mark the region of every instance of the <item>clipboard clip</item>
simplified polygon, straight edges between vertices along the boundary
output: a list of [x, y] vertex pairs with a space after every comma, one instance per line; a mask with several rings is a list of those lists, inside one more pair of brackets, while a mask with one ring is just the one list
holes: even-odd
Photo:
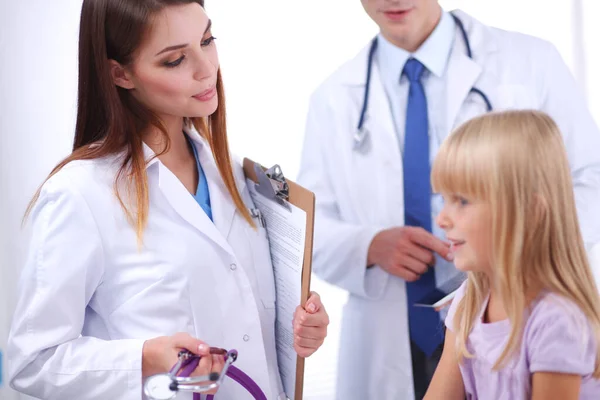
[[258, 220], [259, 223], [262, 228], [266, 228], [266, 220], [260, 209], [256, 208], [250, 208], [249, 211], [252, 218]]
[[279, 165], [275, 165], [265, 171], [263, 169], [258, 163], [254, 163], [254, 168], [258, 183], [256, 183], [256, 191], [267, 198], [276, 202], [291, 212], [291, 207], [288, 201], [289, 199], [289, 187]]

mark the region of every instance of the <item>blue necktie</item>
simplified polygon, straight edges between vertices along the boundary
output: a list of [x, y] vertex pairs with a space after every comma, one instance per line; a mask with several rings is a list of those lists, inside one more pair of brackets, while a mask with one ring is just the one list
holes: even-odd
[[[418, 60], [410, 58], [406, 63], [403, 72], [410, 81], [409, 93], [407, 105], [403, 159], [404, 183], [405, 226], [412, 226], [421, 227], [431, 233], [432, 228], [430, 171], [428, 121], [427, 102], [423, 86], [420, 79], [425, 67]], [[431, 308], [415, 307], [414, 303], [418, 302], [436, 290], [434, 270], [431, 268], [415, 282], [406, 282], [407, 293], [410, 335], [412, 341], [429, 357], [442, 342], [443, 338], [439, 314]]]

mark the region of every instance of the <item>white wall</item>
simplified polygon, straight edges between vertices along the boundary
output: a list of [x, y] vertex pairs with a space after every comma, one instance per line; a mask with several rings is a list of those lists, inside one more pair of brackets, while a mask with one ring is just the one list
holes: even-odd
[[[37, 0], [19, 1], [1, 0], [0, 5], [0, 222], [0, 350], [4, 349], [8, 332], [9, 317], [14, 306], [14, 290], [20, 267], [23, 263], [24, 233], [20, 227], [20, 221], [29, 199], [54, 164], [69, 151], [72, 140], [75, 108], [77, 70], [76, 66], [78, 21], [80, 2], [71, 0]], [[5, 378], [4, 385], [0, 387], [0, 398], [4, 400], [17, 399], [8, 391]]]
[[[233, 151], [241, 156], [249, 156], [266, 165], [280, 163], [285, 174], [293, 178], [297, 175], [308, 96], [321, 80], [352, 55], [376, 33], [376, 28], [363, 12], [359, 0], [305, 0], [301, 2], [276, 0], [207, 0], [207, 7], [214, 24], [228, 96], [230, 139]], [[4, 348], [13, 303], [16, 278], [23, 261], [24, 235], [20, 229], [20, 218], [31, 195], [52, 166], [69, 151], [73, 134], [76, 89], [77, 31], [81, 0], [34, 0], [22, 1], [0, 0], [0, 185], [0, 346], [0, 351]], [[600, 7], [596, 0], [571, 0], [567, 1], [521, 0], [484, 1], [478, 0], [441, 0], [446, 8], [462, 7], [486, 23], [538, 35], [552, 41], [558, 48], [582, 84], [588, 81], [587, 92], [596, 115], [600, 115], [600, 79], [584, 72], [599, 70], [600, 64], [599, 51], [592, 46], [600, 30], [595, 20]], [[340, 313], [346, 294], [315, 279], [314, 288], [321, 292], [332, 319], [329, 339], [321, 351], [308, 361], [306, 375], [306, 399], [333, 399]], [[579, 3], [585, 7], [583, 32], [585, 39], [583, 56], [575, 51], [575, 26], [572, 22], [572, 5]], [[0, 387], [0, 399], [15, 400], [5, 387]]]
[[600, 38], [600, 26], [598, 23], [598, 17], [600, 14], [600, 1], [596, 0], [578, 0], [583, 11], [581, 27], [582, 33], [582, 45], [585, 63], [584, 67], [587, 73], [587, 94], [590, 107], [596, 119], [600, 124], [600, 74], [597, 72], [600, 71], [600, 47], [598, 43], [598, 38]]

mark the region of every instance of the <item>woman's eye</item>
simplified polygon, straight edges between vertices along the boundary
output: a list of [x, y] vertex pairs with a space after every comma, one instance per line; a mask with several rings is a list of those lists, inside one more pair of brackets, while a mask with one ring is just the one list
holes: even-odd
[[209, 46], [215, 39], [216, 41], [216, 37], [212, 36], [210, 36], [210, 37], [202, 41], [201, 44], [204, 47]]
[[172, 68], [179, 66], [185, 58], [185, 56], [182, 56], [176, 60], [172, 62], [166, 62], [163, 64], [167, 67]]

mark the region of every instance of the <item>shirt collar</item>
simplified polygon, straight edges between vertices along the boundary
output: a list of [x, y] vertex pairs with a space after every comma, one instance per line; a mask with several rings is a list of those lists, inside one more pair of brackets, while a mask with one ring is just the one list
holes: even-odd
[[[195, 155], [197, 155], [196, 159], [199, 159], [200, 155], [198, 151], [202, 152], [209, 148], [208, 143], [205, 138], [201, 135], [199, 133], [194, 126], [190, 124], [191, 125], [184, 125], [183, 130], [185, 134], [190, 141], [194, 149]], [[143, 141], [143, 150], [144, 158], [146, 161], [146, 168], [147, 170], [150, 166], [159, 162], [159, 160], [154, 151]]]
[[378, 35], [378, 48], [376, 54], [377, 61], [384, 80], [389, 81], [395, 85], [399, 82], [401, 72], [407, 60], [412, 57], [421, 62], [430, 72], [438, 77], [442, 77], [445, 72], [454, 40], [455, 23], [451, 15], [447, 12], [443, 11], [439, 22], [435, 29], [415, 53], [410, 53], [405, 50], [394, 45], [384, 38], [380, 32]]

